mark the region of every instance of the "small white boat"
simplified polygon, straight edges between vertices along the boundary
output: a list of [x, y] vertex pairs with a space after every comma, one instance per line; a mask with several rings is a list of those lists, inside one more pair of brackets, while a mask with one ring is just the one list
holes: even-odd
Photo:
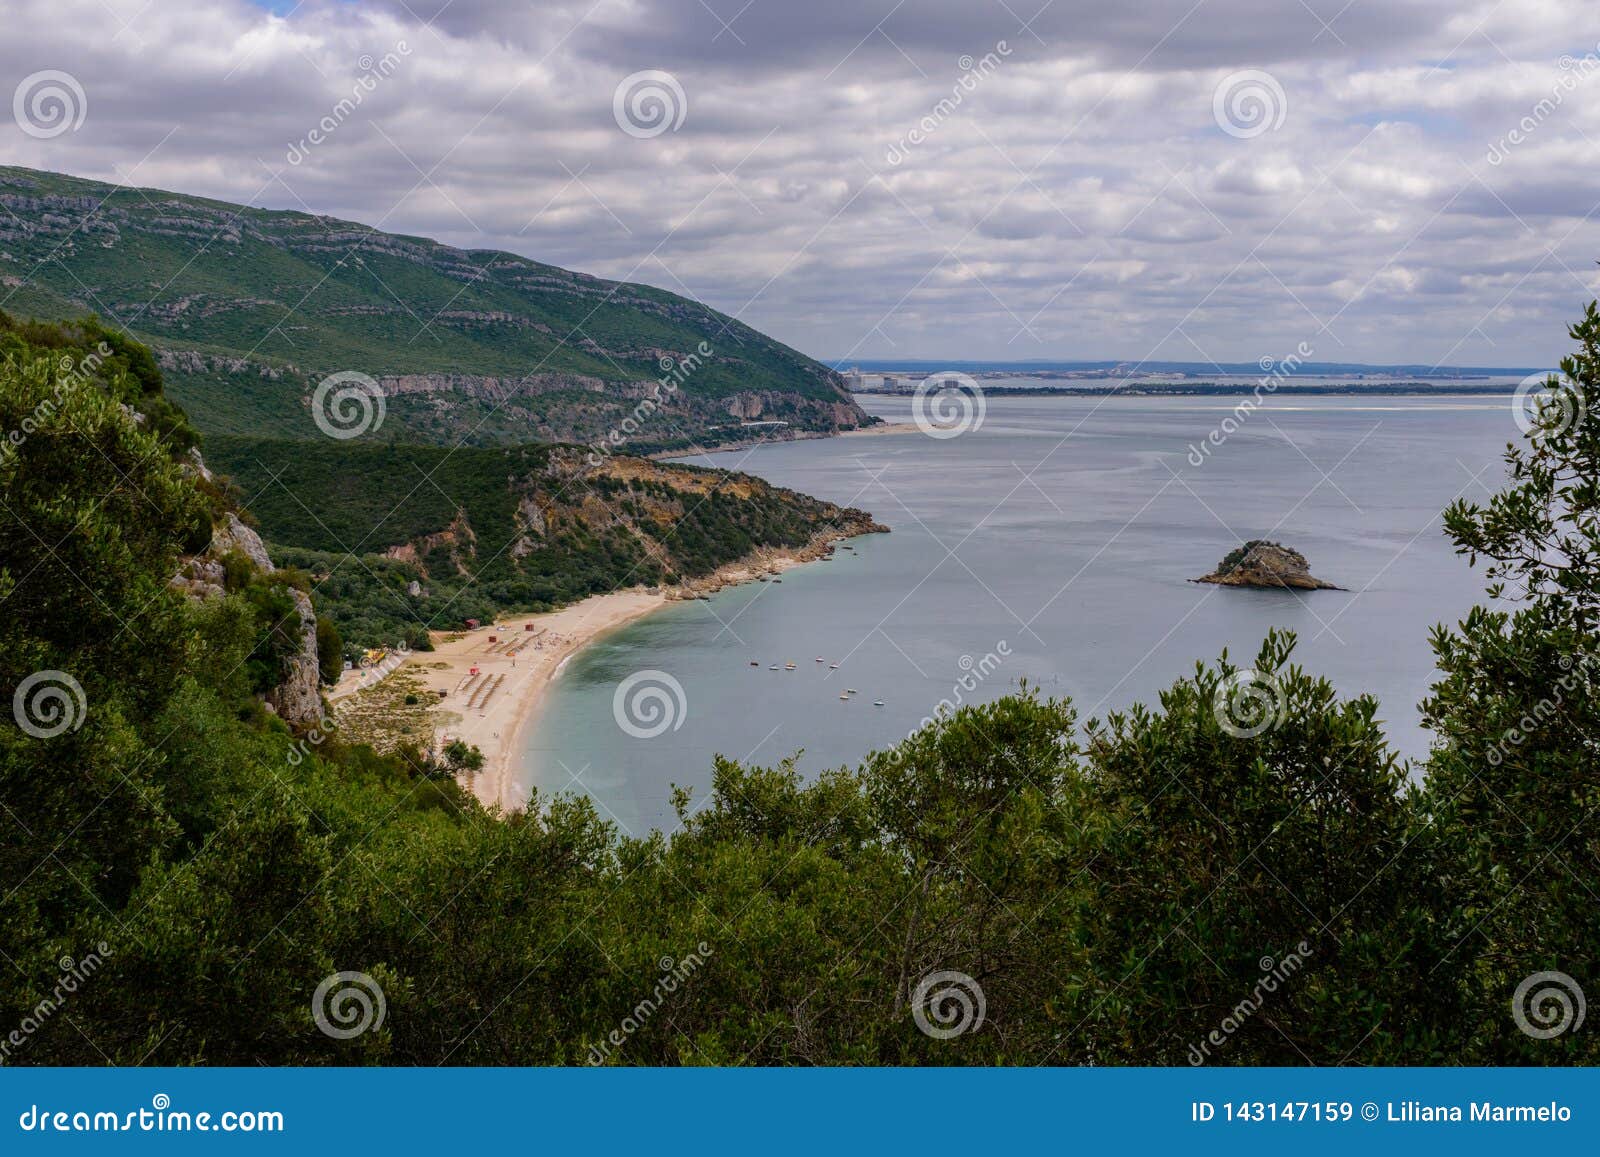
[[835, 670], [839, 668], [840, 664], [834, 663], [829, 665], [829, 670]]
[[885, 707], [885, 701], [881, 700], [875, 700], [873, 704], [876, 707]]
[[785, 663], [785, 669], [791, 671], [796, 669], [796, 665], [793, 661]]
[[777, 664], [773, 664], [769, 666], [769, 670], [776, 671], [780, 669]]
[[826, 662], [823, 657], [817, 657], [814, 662], [821, 663]]
[[845, 694], [849, 695], [853, 695], [857, 693], [856, 689], [850, 688], [845, 688]]
[[841, 694], [839, 697], [840, 700], [849, 700], [850, 696], [847, 694]]

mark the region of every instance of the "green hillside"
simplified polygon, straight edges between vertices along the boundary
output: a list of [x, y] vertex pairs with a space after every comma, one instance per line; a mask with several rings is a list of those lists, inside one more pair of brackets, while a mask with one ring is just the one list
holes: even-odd
[[614, 456], [591, 462], [589, 452], [568, 445], [449, 449], [331, 441], [306, 443], [214, 436], [204, 446], [207, 465], [233, 480], [237, 498], [252, 512], [277, 564], [309, 573], [319, 609], [333, 618], [350, 648], [400, 641], [426, 646], [426, 630], [453, 628], [469, 617], [486, 620], [503, 611], [540, 611], [623, 586], [669, 584], [696, 578], [763, 548], [799, 547], [820, 534], [847, 535], [874, 529], [870, 516], [735, 473]]
[[257, 209], [158, 190], [126, 188], [22, 168], [0, 167], [0, 307], [14, 314], [66, 319], [92, 312], [158, 349], [169, 392], [202, 431], [304, 439], [320, 437], [308, 407], [313, 388], [329, 372], [354, 371], [378, 378], [388, 399], [386, 420], [409, 441], [486, 444], [544, 441], [593, 442], [619, 427], [667, 376], [679, 377], [627, 444], [634, 451], [853, 427], [867, 422], [834, 373], [819, 363], [693, 300], [643, 285], [604, 281], [500, 251], [470, 251], [311, 214]]

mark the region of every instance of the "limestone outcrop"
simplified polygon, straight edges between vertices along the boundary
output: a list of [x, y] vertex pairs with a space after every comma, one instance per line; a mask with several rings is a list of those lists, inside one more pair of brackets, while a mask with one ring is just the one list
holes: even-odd
[[[267, 702], [280, 717], [295, 726], [311, 726], [323, 717], [315, 611], [309, 595], [297, 588], [288, 589], [297, 609], [299, 647], [288, 660], [284, 680], [267, 694]], [[185, 559], [169, 584], [192, 598], [220, 597], [225, 593], [226, 570], [221, 558], [233, 551], [241, 552], [263, 574], [273, 574], [276, 569], [259, 534], [230, 511], [221, 524], [214, 526], [210, 545], [202, 553]], [[208, 481], [212, 477], [198, 453], [192, 453], [190, 467]]]
[[288, 661], [288, 671], [283, 681], [268, 694], [267, 699], [282, 719], [296, 726], [309, 726], [317, 722], [324, 714], [321, 700], [316, 631], [316, 617], [310, 598], [302, 591], [292, 588], [289, 592], [298, 610], [300, 648]]

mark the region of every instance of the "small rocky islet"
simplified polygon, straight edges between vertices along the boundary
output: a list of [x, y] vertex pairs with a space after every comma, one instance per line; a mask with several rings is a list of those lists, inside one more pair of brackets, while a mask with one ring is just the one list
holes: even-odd
[[1308, 561], [1302, 553], [1277, 543], [1263, 540], [1252, 540], [1228, 553], [1212, 573], [1189, 581], [1221, 585], [1273, 589], [1314, 590], [1345, 590], [1337, 585], [1319, 579], [1310, 574]]

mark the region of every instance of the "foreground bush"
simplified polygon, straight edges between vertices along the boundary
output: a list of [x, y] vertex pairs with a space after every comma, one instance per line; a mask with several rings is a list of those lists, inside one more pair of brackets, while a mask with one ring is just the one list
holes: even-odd
[[[183, 465], [189, 439], [133, 356], [63, 383], [60, 353], [84, 335], [12, 334], [0, 366], [0, 423], [29, 435], [0, 458], [0, 680], [8, 697], [41, 672], [52, 673], [60, 715], [0, 718], [0, 935], [12, 967], [0, 973], [0, 1040], [7, 1063], [802, 1064], [1593, 1063], [1593, 1030], [1539, 1040], [1519, 1029], [1508, 1002], [1527, 977], [1553, 971], [1594, 990], [1600, 797], [1597, 702], [1600, 403], [1595, 384], [1600, 320], [1591, 306], [1564, 371], [1568, 421], [1546, 411], [1526, 446], [1509, 451], [1513, 487], [1486, 508], [1452, 507], [1447, 526], [1465, 554], [1488, 560], [1496, 603], [1434, 636], [1441, 675], [1425, 708], [1439, 744], [1420, 781], [1388, 748], [1369, 698], [1345, 699], [1292, 662], [1293, 638], [1271, 635], [1250, 667], [1200, 665], [1150, 705], [1080, 724], [1071, 706], [1028, 690], [945, 715], [892, 749], [806, 782], [795, 770], [719, 762], [707, 799], [678, 795], [679, 831], [625, 840], [576, 799], [537, 800], [525, 815], [491, 816], [424, 761], [292, 735], [258, 701], [283, 608], [250, 585], [199, 604], [166, 587], [181, 554], [198, 549], [220, 497]], [[361, 1008], [320, 999], [337, 973], [361, 974], [366, 1032], [338, 1033]], [[142, 422], [130, 398], [166, 418]]]

